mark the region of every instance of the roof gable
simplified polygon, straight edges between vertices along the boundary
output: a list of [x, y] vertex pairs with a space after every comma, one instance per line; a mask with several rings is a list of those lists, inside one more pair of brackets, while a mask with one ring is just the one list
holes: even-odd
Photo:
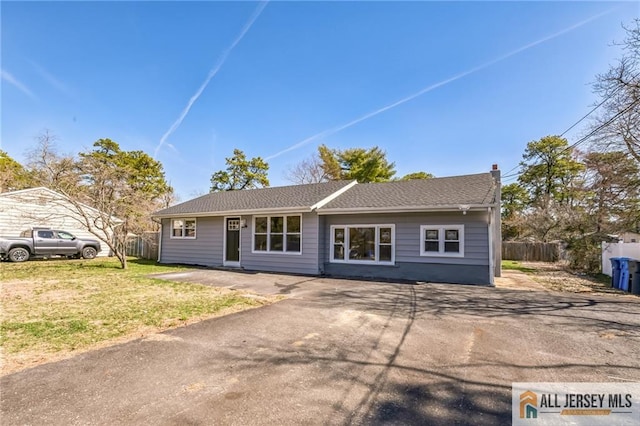
[[[2, 193], [0, 193], [0, 201], [7, 203], [19, 203], [25, 205], [41, 205], [49, 203], [70, 203], [69, 197], [62, 193], [50, 189], [46, 187], [36, 187], [26, 189]], [[104, 213], [99, 210], [83, 203], [77, 203], [84, 211], [89, 212], [99, 217]], [[119, 223], [123, 221], [112, 215], [111, 218], [114, 222]], [[74, 214], [74, 209], [69, 209], [69, 214]]]
[[8, 192], [0, 193], [0, 197], [11, 197], [22, 196], [22, 195], [26, 196], [30, 195], [34, 196], [43, 195], [47, 195], [51, 197], [62, 198], [67, 198], [62, 194], [45, 187], [35, 187], [31, 188], [13, 191]]

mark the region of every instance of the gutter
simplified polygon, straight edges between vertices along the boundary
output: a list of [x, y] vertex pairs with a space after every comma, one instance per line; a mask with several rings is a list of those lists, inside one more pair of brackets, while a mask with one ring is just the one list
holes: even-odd
[[216, 212], [196, 212], [190, 213], [186, 212], [163, 215], [153, 215], [150, 217], [159, 219], [168, 218], [185, 218], [227, 216], [249, 215], [273, 213], [300, 213], [311, 212], [312, 208], [309, 206], [301, 206], [297, 207], [277, 208], [248, 209], [244, 210], [214, 211]]
[[431, 206], [410, 206], [397, 208], [389, 207], [367, 207], [345, 208], [320, 209], [316, 212], [320, 215], [343, 214], [377, 213], [391, 213], [414, 212], [432, 212], [455, 211], [462, 211], [463, 213], [467, 211], [483, 211], [488, 208], [496, 207], [496, 204], [455, 204], [453, 205]]

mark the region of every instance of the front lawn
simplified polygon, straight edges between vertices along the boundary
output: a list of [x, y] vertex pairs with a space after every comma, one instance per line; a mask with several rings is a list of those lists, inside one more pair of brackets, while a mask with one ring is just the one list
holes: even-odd
[[505, 270], [515, 270], [526, 273], [530, 273], [535, 272], [535, 269], [522, 265], [522, 263], [517, 261], [507, 260], [502, 260], [502, 269]]
[[138, 337], [213, 316], [264, 305], [272, 300], [247, 297], [239, 292], [201, 285], [173, 282], [147, 277], [148, 274], [180, 271], [183, 267], [158, 265], [153, 262], [130, 259], [127, 270], [121, 270], [116, 259], [95, 259], [91, 260], [51, 260], [20, 263], [0, 263], [2, 317], [0, 324], [0, 342], [3, 354], [2, 372], [7, 373], [42, 362], [63, 357], [72, 352], [105, 345], [107, 341]]

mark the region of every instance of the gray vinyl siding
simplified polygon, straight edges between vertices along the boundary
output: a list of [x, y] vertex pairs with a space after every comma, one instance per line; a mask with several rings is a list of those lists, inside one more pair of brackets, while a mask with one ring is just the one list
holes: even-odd
[[196, 239], [176, 238], [171, 238], [171, 219], [162, 219], [162, 238], [160, 263], [171, 263], [188, 264], [208, 266], [222, 266], [223, 254], [223, 217], [201, 217], [196, 219]]
[[[302, 254], [293, 254], [252, 252], [253, 236], [253, 216], [241, 216], [246, 222], [246, 228], [241, 229], [240, 267], [247, 270], [308, 274], [312, 275], [323, 274], [348, 277], [357, 277], [471, 284], [490, 284], [488, 236], [488, 212], [469, 212], [465, 215], [456, 211], [450, 214], [438, 213], [339, 215], [319, 216], [314, 212], [302, 214]], [[378, 265], [335, 263], [329, 262], [330, 244], [330, 229], [332, 225], [351, 225], [356, 224], [395, 224], [395, 263], [391, 265]], [[197, 218], [196, 239], [184, 239], [170, 238], [171, 219], [163, 219], [161, 263], [180, 263], [218, 267], [223, 265], [224, 217]], [[465, 226], [464, 233], [465, 252], [463, 258], [434, 257], [420, 256], [420, 225], [461, 224]]]
[[[246, 220], [247, 228], [242, 229], [241, 238], [241, 268], [248, 270], [257, 270], [264, 271], [309, 274], [315, 275], [319, 273], [319, 262], [318, 249], [319, 221], [316, 213], [304, 213], [302, 216], [302, 254], [289, 254], [269, 252], [252, 252], [253, 232], [253, 216], [243, 216], [242, 218]], [[272, 214], [271, 216], [277, 216], [281, 214]], [[268, 214], [258, 216], [269, 216]]]
[[[468, 212], [465, 216], [460, 212], [446, 213], [365, 214], [349, 215], [331, 215], [326, 217], [321, 236], [323, 238], [321, 258], [324, 264], [324, 272], [329, 275], [363, 277], [474, 284], [490, 284], [489, 263], [488, 212]], [[332, 225], [352, 225], [356, 224], [395, 224], [395, 265], [376, 265], [337, 263], [330, 263], [330, 234]], [[420, 255], [421, 236], [420, 231], [421, 225], [448, 225], [464, 225], [464, 257], [432, 257]]]

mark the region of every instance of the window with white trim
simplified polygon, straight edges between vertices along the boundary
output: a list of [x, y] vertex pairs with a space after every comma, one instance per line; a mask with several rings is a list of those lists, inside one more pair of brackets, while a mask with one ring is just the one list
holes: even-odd
[[422, 225], [420, 228], [420, 256], [464, 257], [464, 225]]
[[331, 262], [358, 263], [393, 264], [395, 260], [395, 225], [335, 225], [331, 227]]
[[196, 238], [196, 219], [173, 219], [171, 223], [171, 238], [189, 238], [193, 239]]
[[301, 226], [301, 215], [293, 215], [291, 216], [254, 216], [253, 249], [254, 252], [276, 252], [297, 254], [301, 254], [301, 237], [302, 233]]

